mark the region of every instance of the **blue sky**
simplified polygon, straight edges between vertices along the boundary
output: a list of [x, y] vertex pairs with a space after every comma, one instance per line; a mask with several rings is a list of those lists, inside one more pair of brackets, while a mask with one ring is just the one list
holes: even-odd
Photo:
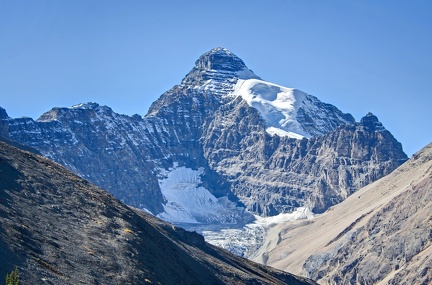
[[221, 46], [227, 48], [244, 60], [247, 66], [265, 80], [288, 87], [297, 88], [352, 114], [358, 120], [369, 111], [373, 112], [403, 145], [405, 151], [410, 155], [432, 141], [432, 16], [432, 0], [399, 1], [395, 0], [331, 1], [288, 0], [280, 1], [156, 1], [133, 0], [117, 1], [59, 0], [0, 0], [0, 106], [6, 109], [10, 117], [28, 116], [36, 119], [43, 113], [56, 106], [70, 106], [78, 103], [92, 101], [109, 106], [116, 112], [131, 115], [136, 113], [144, 115], [151, 103], [172, 86], [179, 83], [200, 55], [215, 47]]

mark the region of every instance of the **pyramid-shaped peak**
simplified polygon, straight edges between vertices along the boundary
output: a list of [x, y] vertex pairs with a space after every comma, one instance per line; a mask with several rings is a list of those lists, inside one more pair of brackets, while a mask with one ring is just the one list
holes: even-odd
[[371, 128], [379, 130], [385, 130], [385, 129], [382, 124], [374, 114], [370, 112], [368, 112], [360, 121], [361, 125]]
[[248, 69], [243, 60], [227, 49], [222, 47], [217, 47], [201, 55], [195, 63], [195, 65], [182, 81], [182, 84], [201, 84], [213, 79], [219, 81], [234, 79], [248, 79], [253, 78], [260, 79], [252, 71]]
[[378, 119], [373, 113], [369, 112], [362, 118], [361, 119], [361, 123], [375, 123], [380, 121]]
[[247, 68], [244, 62], [238, 57], [226, 48], [218, 47], [213, 49], [199, 57], [199, 58], [195, 63], [197, 68], [204, 70], [212, 70], [232, 72], [236, 72], [241, 71]]
[[1, 107], [0, 108], [0, 119], [8, 119], [9, 117], [5, 109]]

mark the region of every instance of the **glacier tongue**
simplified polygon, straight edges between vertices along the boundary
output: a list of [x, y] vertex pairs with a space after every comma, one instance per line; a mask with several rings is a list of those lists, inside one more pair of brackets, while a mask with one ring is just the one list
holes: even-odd
[[213, 230], [210, 228], [201, 232], [205, 238], [206, 241], [210, 243], [223, 248], [242, 257], [248, 258], [251, 256], [260, 248], [264, 241], [265, 233], [270, 226], [276, 224], [289, 222], [302, 219], [312, 219], [315, 215], [306, 207], [300, 207], [291, 213], [285, 213], [270, 217], [263, 217], [257, 216], [255, 221], [247, 224], [243, 227], [239, 228], [224, 228], [217, 230]]
[[166, 201], [166, 205], [163, 205], [164, 211], [156, 216], [162, 219], [175, 224], [187, 225], [200, 224], [215, 225], [213, 224], [228, 225], [241, 225], [249, 221], [253, 220], [253, 216], [245, 211], [245, 207], [238, 207], [237, 204], [229, 200], [227, 196], [217, 198], [207, 189], [201, 186], [201, 176], [204, 171], [202, 167], [197, 170], [184, 167], [175, 166], [164, 174], [164, 178], [160, 179], [159, 182], [161, 191]]

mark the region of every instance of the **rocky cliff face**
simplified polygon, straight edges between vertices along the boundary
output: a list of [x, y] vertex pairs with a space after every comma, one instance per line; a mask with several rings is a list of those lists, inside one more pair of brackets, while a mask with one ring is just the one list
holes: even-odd
[[175, 168], [182, 167], [196, 171], [200, 176], [197, 184], [216, 198], [226, 197], [253, 212], [262, 215], [275, 215], [305, 205], [317, 212], [321, 212], [344, 199], [359, 188], [390, 172], [407, 158], [401, 146], [373, 115], [368, 115], [359, 123], [355, 123], [351, 115], [343, 113], [334, 106], [321, 102], [317, 98], [297, 90], [283, 87], [263, 81], [245, 66], [243, 61], [226, 49], [216, 48], [201, 56], [192, 70], [182, 81], [180, 85], [175, 86], [153, 103], [147, 115], [143, 118], [137, 115], [131, 117], [117, 114], [109, 108], [92, 103], [82, 104], [69, 108], [55, 108], [41, 116], [38, 120], [3, 118], [2, 122], [11, 138], [32, 147], [112, 193], [126, 203], [141, 208], [145, 208], [156, 214], [167, 211], [168, 202], [180, 212], [189, 211], [177, 201], [170, 201], [161, 183]]
[[0, 136], [3, 137], [7, 137], [8, 135], [8, 126], [7, 121], [9, 118], [7, 114], [6, 110], [0, 107]]
[[245, 102], [238, 99], [220, 108], [207, 128], [202, 139], [205, 154], [211, 167], [228, 178], [232, 185], [233, 191], [247, 207], [251, 211], [265, 215], [274, 215], [285, 212], [290, 212], [297, 207], [306, 205], [316, 213], [321, 213], [331, 206], [340, 202], [358, 189], [389, 173], [407, 159], [401, 146], [383, 126], [374, 115], [368, 114], [358, 123], [341, 126], [321, 137], [297, 139], [286, 137], [272, 136], [265, 132], [265, 123], [258, 115], [256, 110], [250, 108]]
[[[44, 114], [36, 121], [29, 118], [22, 118], [9, 121], [9, 133], [11, 138], [29, 146], [37, 149], [46, 156], [53, 159], [110, 192], [128, 204], [137, 207], [145, 207], [154, 212], [160, 211], [163, 200], [156, 177], [153, 171], [155, 166], [151, 158], [158, 155], [163, 155], [166, 146], [163, 129], [157, 132], [158, 136], [150, 135], [161, 126], [158, 121], [144, 120], [139, 116], [125, 116], [114, 113], [110, 108], [93, 103], [79, 105], [69, 108], [55, 108]], [[150, 200], [155, 203], [143, 203]]]
[[205, 243], [202, 236], [177, 228], [141, 211], [131, 209], [104, 191], [55, 163], [41, 156], [19, 150], [0, 141], [0, 255], [0, 278], [4, 279], [6, 273], [18, 267], [20, 284], [195, 284], [316, 284], [312, 281], [251, 262]]

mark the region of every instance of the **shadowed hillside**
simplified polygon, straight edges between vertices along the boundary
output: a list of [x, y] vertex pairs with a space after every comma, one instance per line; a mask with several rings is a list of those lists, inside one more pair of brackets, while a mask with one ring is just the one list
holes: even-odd
[[104, 191], [96, 187], [57, 164], [47, 159], [0, 142], [0, 257], [0, 279], [4, 280], [4, 276], [16, 266], [19, 268], [21, 284], [315, 284], [311, 281], [256, 264], [205, 243], [203, 237], [161, 221], [143, 212], [129, 208]]

